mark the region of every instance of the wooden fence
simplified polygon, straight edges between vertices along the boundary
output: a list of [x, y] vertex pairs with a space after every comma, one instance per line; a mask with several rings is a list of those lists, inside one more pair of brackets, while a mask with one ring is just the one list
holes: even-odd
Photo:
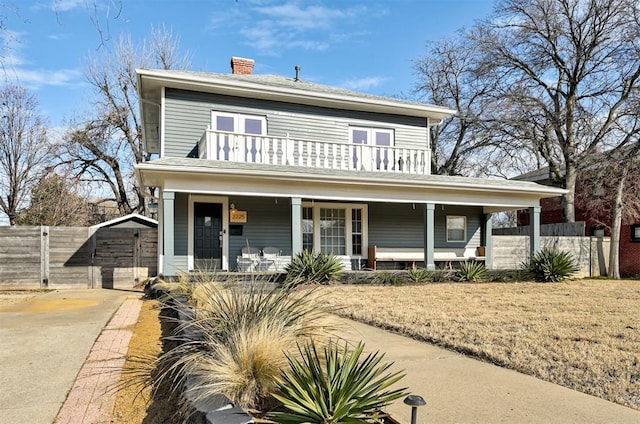
[[[570, 223], [548, 224], [542, 224], [540, 227], [540, 236], [585, 236], [585, 222], [581, 222]], [[528, 236], [530, 233], [530, 226], [519, 226], [521, 227], [498, 228], [494, 228], [492, 232], [495, 235], [524, 235]]]
[[157, 274], [157, 228], [109, 228], [26, 226], [13, 227], [0, 227], [0, 289], [116, 288], [129, 288], [149, 277]]

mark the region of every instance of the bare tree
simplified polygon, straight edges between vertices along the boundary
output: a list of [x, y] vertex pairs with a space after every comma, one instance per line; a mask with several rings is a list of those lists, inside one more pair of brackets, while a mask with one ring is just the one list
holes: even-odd
[[479, 25], [473, 33], [475, 44], [484, 55], [484, 66], [491, 66], [500, 77], [492, 108], [495, 120], [500, 121], [502, 129], [498, 136], [512, 135], [524, 145], [534, 148], [549, 166], [551, 179], [570, 191], [564, 198], [563, 209], [566, 221], [575, 222], [574, 198], [577, 176], [580, 169], [589, 164], [589, 160], [597, 150], [614, 148], [618, 140], [610, 134], [619, 123], [618, 112], [626, 107], [632, 92], [638, 89], [640, 74], [640, 56], [638, 46], [638, 2], [627, 0], [501, 0], [492, 19]]
[[621, 232], [622, 225], [634, 222], [640, 218], [640, 162], [640, 143], [637, 132], [621, 136], [623, 140], [620, 147], [611, 151], [596, 154], [597, 162], [579, 174], [576, 193], [576, 208], [584, 212], [593, 224], [609, 229], [611, 238], [610, 247], [608, 275], [613, 278], [620, 278], [619, 259]]
[[493, 79], [485, 77], [478, 69], [479, 58], [468, 42], [464, 33], [460, 33], [457, 37], [443, 40], [432, 45], [423, 57], [413, 63], [418, 79], [416, 91], [425, 97], [428, 102], [448, 107], [457, 111], [456, 115], [446, 119], [442, 124], [433, 128], [431, 134], [431, 170], [432, 174], [457, 175], [474, 173], [474, 156], [479, 155], [481, 150], [487, 146], [488, 138], [483, 136], [480, 116], [483, 110], [483, 102], [495, 83]]
[[144, 213], [145, 204], [144, 200], [145, 194], [135, 183], [133, 176], [133, 164], [151, 160], [150, 154], [143, 151], [140, 121], [138, 115], [137, 82], [135, 68], [185, 69], [190, 66], [189, 56], [179, 54], [179, 39], [164, 28], [152, 30], [151, 42], [144, 42], [136, 47], [129, 37], [120, 37], [113, 54], [104, 50], [91, 58], [86, 68], [85, 75], [96, 95], [93, 104], [96, 115], [75, 124], [66, 136], [66, 152], [67, 162], [72, 164], [77, 176], [82, 176], [87, 180], [106, 185], [110, 190], [103, 200], [112, 200], [116, 202], [121, 214], [126, 214], [136, 211]]
[[0, 88], [0, 208], [8, 216], [11, 226], [15, 224], [22, 208], [26, 206], [33, 183], [38, 181], [44, 169], [50, 162], [52, 158], [52, 147], [47, 138], [47, 129], [38, 109], [37, 99], [25, 89], [19, 86], [9, 84]]
[[76, 226], [85, 226], [89, 224], [89, 207], [86, 197], [76, 179], [67, 174], [59, 174], [51, 172], [42, 176], [32, 189], [30, 204], [20, 215], [16, 222], [20, 225]]

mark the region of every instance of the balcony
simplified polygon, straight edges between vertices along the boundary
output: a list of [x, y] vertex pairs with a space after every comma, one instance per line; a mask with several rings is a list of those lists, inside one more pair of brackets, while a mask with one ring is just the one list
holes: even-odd
[[426, 149], [413, 149], [385, 146], [313, 141], [206, 130], [199, 141], [198, 148], [199, 158], [212, 160], [319, 168], [331, 170], [344, 170], [426, 175], [430, 173], [430, 151]]

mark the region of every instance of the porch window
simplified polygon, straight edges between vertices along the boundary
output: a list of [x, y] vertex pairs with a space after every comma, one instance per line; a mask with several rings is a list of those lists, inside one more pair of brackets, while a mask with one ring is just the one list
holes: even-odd
[[346, 255], [345, 211], [344, 209], [332, 208], [320, 208], [320, 236], [321, 238], [320, 251], [325, 254]]
[[313, 251], [314, 228], [313, 215], [313, 208], [307, 207], [303, 207], [302, 210], [303, 215], [302, 222], [303, 250], [308, 251]]
[[446, 216], [446, 226], [447, 242], [466, 242], [466, 216]]
[[302, 227], [303, 249], [328, 254], [352, 256], [363, 256], [363, 245], [366, 245], [367, 232], [366, 217], [366, 205], [333, 203], [303, 204], [302, 213]]
[[362, 209], [352, 209], [352, 254], [357, 255], [362, 255]]

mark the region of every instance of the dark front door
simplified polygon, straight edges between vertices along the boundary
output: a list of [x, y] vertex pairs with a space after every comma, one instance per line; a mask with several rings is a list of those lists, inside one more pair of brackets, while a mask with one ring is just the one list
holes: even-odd
[[211, 203], [195, 203], [194, 206], [194, 264], [196, 269], [205, 270], [221, 269], [222, 249], [221, 241], [222, 239], [222, 205]]

